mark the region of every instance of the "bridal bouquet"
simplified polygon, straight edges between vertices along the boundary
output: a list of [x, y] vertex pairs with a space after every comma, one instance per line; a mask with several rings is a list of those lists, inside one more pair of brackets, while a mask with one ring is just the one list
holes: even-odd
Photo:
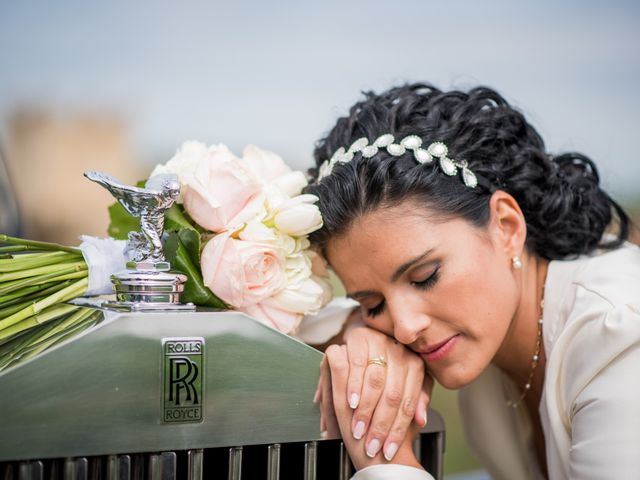
[[[164, 252], [173, 269], [186, 274], [188, 278], [181, 300], [195, 305], [239, 310], [285, 333], [294, 333], [304, 315], [317, 313], [332, 298], [325, 261], [311, 249], [307, 235], [322, 226], [322, 218], [316, 205], [317, 197], [301, 193], [307, 182], [302, 172], [291, 170], [277, 154], [251, 146], [246, 147], [240, 159], [224, 145], [207, 146], [201, 142], [190, 141], [183, 144], [167, 163], [156, 166], [151, 175], [169, 173], [177, 175], [181, 186], [181, 197], [165, 214]], [[138, 219], [129, 215], [118, 202], [110, 207], [109, 239], [83, 238], [83, 244], [78, 248], [15, 238], [0, 234], [0, 370], [23, 356], [27, 357], [94, 324], [97, 319], [92, 310], [64, 303], [78, 296], [112, 292], [108, 276], [116, 270], [122, 270], [127, 259], [125, 246], [128, 233], [139, 229]]]
[[[165, 255], [175, 269], [187, 274], [189, 278], [181, 299], [202, 306], [230, 308], [241, 311], [286, 333], [293, 333], [305, 314], [314, 314], [331, 299], [331, 292], [324, 260], [311, 249], [306, 235], [322, 227], [322, 219], [316, 204], [317, 196], [301, 194], [307, 183], [304, 173], [290, 169], [277, 154], [247, 145], [240, 159], [222, 144], [209, 146], [191, 140], [183, 144], [172, 159], [154, 169], [151, 175], [171, 173], [177, 175], [181, 188], [181, 196], [165, 215]], [[109, 209], [112, 219], [108, 234], [115, 238], [125, 238], [128, 231], [135, 228], [135, 222], [118, 203]]]

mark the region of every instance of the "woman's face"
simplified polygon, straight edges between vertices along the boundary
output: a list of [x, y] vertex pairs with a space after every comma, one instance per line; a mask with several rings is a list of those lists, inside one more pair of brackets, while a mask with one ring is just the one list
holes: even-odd
[[518, 288], [511, 271], [511, 257], [502, 246], [498, 229], [492, 221], [486, 228], [479, 228], [460, 218], [443, 219], [431, 215], [422, 208], [408, 201], [398, 206], [374, 211], [357, 220], [344, 235], [330, 240], [326, 250], [329, 262], [344, 284], [348, 295], [360, 302], [366, 324], [391, 336], [420, 354], [435, 379], [447, 388], [459, 388], [473, 381], [493, 359], [507, 335], [518, 304]]

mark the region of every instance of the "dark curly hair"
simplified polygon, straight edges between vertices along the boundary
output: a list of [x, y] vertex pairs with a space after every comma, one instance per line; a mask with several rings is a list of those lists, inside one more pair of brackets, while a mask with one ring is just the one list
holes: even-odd
[[[628, 238], [630, 222], [626, 212], [600, 188], [597, 168], [590, 159], [580, 153], [566, 153], [552, 157], [546, 153], [542, 138], [520, 113], [495, 91], [485, 87], [472, 88], [468, 93], [456, 90], [444, 92], [428, 84], [417, 83], [394, 88], [380, 94], [367, 92], [363, 101], [357, 103], [350, 109], [349, 116], [340, 118], [326, 137], [317, 143], [314, 154], [317, 166], [309, 171], [313, 179], [306, 192], [320, 197], [319, 207], [324, 220], [324, 227], [311, 235], [312, 242], [324, 249], [328, 240], [347, 231], [354, 220], [376, 208], [393, 206], [410, 199], [417, 201], [438, 213], [463, 217], [477, 226], [485, 226], [489, 218], [489, 200], [493, 191], [500, 189], [512, 195], [521, 206], [527, 225], [527, 249], [545, 259], [558, 259], [590, 252], [598, 247], [612, 250]], [[447, 145], [451, 158], [467, 161], [470, 169], [480, 177], [484, 187], [468, 188], [458, 176], [448, 177], [434, 164], [418, 164], [410, 152], [394, 158], [383, 149], [369, 160], [357, 152], [351, 162], [337, 164], [330, 175], [317, 182], [318, 167], [340, 147], [348, 148], [357, 138], [366, 137], [370, 142], [388, 132], [397, 139], [416, 134], [426, 143], [441, 141]], [[617, 216], [618, 228], [614, 237], [603, 243], [603, 234]]]

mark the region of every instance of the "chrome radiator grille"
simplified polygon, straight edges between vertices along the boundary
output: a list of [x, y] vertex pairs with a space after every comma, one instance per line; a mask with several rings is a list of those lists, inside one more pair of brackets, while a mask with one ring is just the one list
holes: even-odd
[[[320, 439], [318, 407], [312, 403], [321, 353], [291, 338], [274, 331], [237, 312], [198, 312], [194, 313], [136, 313], [110, 314], [99, 326], [23, 364], [0, 374], [0, 480], [90, 480], [309, 479], [347, 479], [353, 472], [340, 439]], [[414, 445], [423, 465], [437, 478], [442, 478], [444, 424], [437, 412], [429, 412], [429, 423]], [[198, 400], [200, 419], [174, 422], [175, 413], [166, 421], [166, 376], [173, 357], [181, 360], [173, 363], [180, 376], [175, 395]], [[188, 339], [193, 346], [201, 342], [202, 354], [171, 357], [170, 341]]]

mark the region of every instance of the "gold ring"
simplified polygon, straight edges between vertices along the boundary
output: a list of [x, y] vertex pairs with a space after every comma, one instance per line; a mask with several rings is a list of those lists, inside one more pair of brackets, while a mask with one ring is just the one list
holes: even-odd
[[387, 362], [383, 356], [377, 356], [379, 357], [374, 357], [368, 360], [367, 365], [379, 365], [385, 367], [387, 366]]

